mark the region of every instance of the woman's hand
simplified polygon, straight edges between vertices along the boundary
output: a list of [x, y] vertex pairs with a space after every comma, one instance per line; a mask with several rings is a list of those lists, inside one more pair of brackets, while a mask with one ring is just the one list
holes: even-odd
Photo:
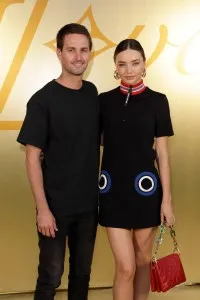
[[161, 209], [161, 223], [162, 223], [166, 222], [166, 226], [170, 226], [174, 225], [175, 221], [174, 213], [173, 212], [173, 207], [171, 201], [169, 202], [163, 200], [162, 202]]

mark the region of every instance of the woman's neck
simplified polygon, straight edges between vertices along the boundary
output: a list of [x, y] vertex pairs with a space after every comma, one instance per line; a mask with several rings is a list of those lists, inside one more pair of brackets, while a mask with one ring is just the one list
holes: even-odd
[[122, 81], [121, 80], [120, 86], [120, 90], [123, 94], [127, 94], [131, 92], [131, 95], [136, 95], [141, 93], [145, 90], [146, 86], [144, 84], [143, 80], [142, 80], [136, 84], [130, 85], [131, 84], [127, 84]]

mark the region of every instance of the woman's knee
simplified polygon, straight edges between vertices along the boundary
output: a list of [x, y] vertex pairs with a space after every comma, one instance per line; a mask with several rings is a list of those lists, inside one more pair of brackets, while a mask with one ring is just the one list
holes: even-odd
[[116, 268], [116, 275], [120, 277], [122, 279], [126, 281], [128, 281], [133, 280], [135, 272], [135, 266], [134, 262], [128, 263], [128, 261], [125, 263], [121, 263], [123, 262], [117, 263]]
[[135, 260], [137, 268], [139, 266], [149, 265], [148, 264], [150, 263], [151, 259], [151, 253], [139, 251], [140, 252], [136, 252], [135, 256]]

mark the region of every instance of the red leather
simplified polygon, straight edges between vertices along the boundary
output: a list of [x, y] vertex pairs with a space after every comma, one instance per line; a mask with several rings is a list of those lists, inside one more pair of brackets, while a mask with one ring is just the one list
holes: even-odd
[[186, 279], [183, 267], [180, 259], [180, 255], [176, 253], [172, 254], [164, 257], [157, 260], [156, 262], [152, 261], [150, 265], [151, 292], [165, 292], [179, 284], [180, 284], [186, 281]]

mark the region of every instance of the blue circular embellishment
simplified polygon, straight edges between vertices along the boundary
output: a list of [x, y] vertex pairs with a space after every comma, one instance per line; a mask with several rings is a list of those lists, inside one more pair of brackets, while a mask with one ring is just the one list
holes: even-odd
[[[157, 180], [156, 176], [153, 173], [149, 172], [143, 172], [136, 176], [134, 184], [136, 190], [140, 195], [145, 196], [151, 196], [156, 191], [158, 183]], [[146, 190], [143, 186], [142, 188], [142, 181], [146, 179], [149, 180], [151, 184], [151, 186], [147, 189]]]
[[[99, 187], [100, 193], [106, 193], [110, 190], [111, 186], [111, 178], [108, 172], [104, 170], [102, 170], [99, 181]], [[100, 180], [102, 180], [103, 178], [103, 185], [101, 184], [100, 186]]]

